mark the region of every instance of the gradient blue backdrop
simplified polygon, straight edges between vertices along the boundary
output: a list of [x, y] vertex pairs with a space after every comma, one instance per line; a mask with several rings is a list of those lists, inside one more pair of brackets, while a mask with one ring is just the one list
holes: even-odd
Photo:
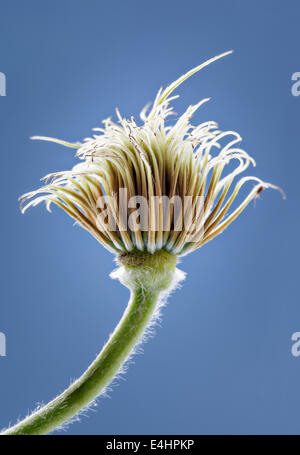
[[65, 138], [73, 142], [83, 138], [118, 106], [124, 115], [137, 115], [159, 88], [209, 57], [233, 48], [236, 52], [194, 76], [178, 90], [182, 97], [175, 104], [179, 113], [189, 104], [209, 95], [212, 99], [197, 115], [195, 121], [216, 120], [222, 129], [236, 129], [244, 139], [243, 146], [257, 161], [256, 175], [280, 185], [288, 194], [285, 202], [277, 192], [267, 191], [225, 232], [214, 241], [183, 260], [181, 266], [188, 274], [184, 287], [174, 295], [165, 310], [162, 326], [144, 348], [144, 355], [136, 357], [124, 380], [120, 380], [109, 398], [102, 399], [97, 410], [68, 429], [68, 434], [131, 434], [300, 433], [300, 359], [291, 355], [291, 334], [300, 330], [299, 283], [299, 233], [300, 99], [291, 95], [291, 74], [300, 70], [299, 45], [299, 2], [295, 1], [155, 1], [20, 1], [0, 1], [0, 71], [7, 75], [7, 97], [0, 97], [1, 203], [1, 292], [0, 329], [7, 336], [7, 357], [0, 357], [0, 427], [23, 416], [39, 402], [47, 402], [83, 372], [96, 355], [123, 312], [128, 296], [127, 290], [107, 276], [114, 267], [113, 257], [89, 235], [58, 210], [50, 214], [41, 206], [22, 216], [17, 203], [18, 196], [38, 186], [40, 177], [50, 172], [70, 168], [75, 162], [72, 151], [50, 143], [30, 142], [29, 136], [39, 134]]

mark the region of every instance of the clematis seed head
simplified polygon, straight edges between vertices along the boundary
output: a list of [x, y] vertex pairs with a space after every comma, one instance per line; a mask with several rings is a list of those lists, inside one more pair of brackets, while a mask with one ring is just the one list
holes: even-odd
[[[150, 110], [148, 104], [141, 112], [141, 125], [133, 117], [126, 119], [116, 109], [117, 123], [108, 118], [103, 121], [103, 127], [94, 129], [96, 133], [80, 143], [71, 143], [57, 139], [37, 136], [32, 138], [51, 141], [75, 149], [79, 162], [73, 169], [46, 175], [44, 186], [21, 197], [22, 211], [43, 201], [50, 212], [52, 203], [57, 205], [88, 231], [105, 247], [113, 253], [130, 253], [136, 251], [151, 253], [162, 250], [178, 255], [184, 255], [199, 248], [223, 232], [264, 188], [278, 188], [255, 177], [236, 178], [256, 161], [240, 148], [241, 137], [235, 131], [221, 131], [216, 122], [208, 121], [195, 126], [190, 121], [195, 111], [210, 99], [206, 98], [189, 108], [171, 124], [166, 122], [174, 112], [170, 104], [177, 96], [171, 96], [175, 89], [190, 76], [214, 61], [231, 53], [230, 51], [211, 59], [188, 72], [167, 87], [159, 90]], [[247, 195], [234, 210], [230, 210], [241, 189], [249, 182], [254, 182]], [[233, 163], [228, 173], [226, 168]]]

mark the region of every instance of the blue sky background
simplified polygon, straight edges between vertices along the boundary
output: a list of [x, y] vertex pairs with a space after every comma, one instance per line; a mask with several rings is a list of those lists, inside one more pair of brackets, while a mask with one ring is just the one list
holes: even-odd
[[165, 434], [300, 433], [300, 359], [291, 355], [291, 334], [300, 330], [299, 279], [299, 235], [300, 97], [291, 96], [291, 75], [300, 70], [299, 45], [299, 1], [262, 1], [134, 1], [28, 1], [0, 0], [0, 70], [7, 76], [7, 97], [0, 97], [1, 203], [1, 290], [0, 329], [7, 337], [7, 357], [0, 357], [0, 426], [4, 427], [34, 408], [37, 402], [47, 402], [83, 372], [98, 352], [122, 314], [128, 297], [127, 290], [107, 276], [114, 267], [113, 257], [86, 232], [73, 224], [65, 214], [57, 210], [51, 215], [41, 206], [21, 216], [16, 198], [38, 186], [40, 177], [50, 172], [70, 168], [75, 162], [72, 151], [50, 143], [30, 142], [29, 137], [35, 133], [77, 141], [86, 136], [118, 107], [125, 116], [136, 115], [147, 102], [152, 100], [157, 90], [204, 60], [229, 49], [235, 49], [234, 54], [202, 71], [180, 87], [176, 110], [181, 113], [187, 105], [208, 96], [213, 98], [196, 116], [195, 121], [217, 120], [222, 129], [236, 129], [244, 139], [243, 146], [257, 161], [255, 174], [282, 187], [288, 195], [285, 202], [276, 191], [265, 191], [232, 226], [214, 241], [183, 260], [181, 266], [188, 274], [184, 287], [174, 294], [164, 312], [163, 322], [129, 370], [107, 398], [101, 400], [98, 409], [71, 426], [65, 434]]

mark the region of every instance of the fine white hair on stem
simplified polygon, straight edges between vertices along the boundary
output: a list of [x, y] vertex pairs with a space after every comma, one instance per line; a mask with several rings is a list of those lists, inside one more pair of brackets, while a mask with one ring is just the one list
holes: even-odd
[[[161, 322], [162, 308], [168, 303], [168, 299], [171, 294], [182, 285], [186, 275], [184, 272], [177, 268], [176, 268], [172, 274], [172, 280], [168, 288], [161, 292], [156, 303], [155, 309], [150, 320], [141, 337], [131, 351], [126, 359], [112, 379], [110, 383], [106, 387], [102, 389], [98, 396], [93, 399], [88, 405], [84, 407], [75, 415], [54, 429], [53, 431], [65, 431], [72, 423], [80, 421], [81, 417], [86, 417], [90, 411], [97, 407], [100, 399], [109, 397], [109, 393], [117, 386], [118, 382], [127, 371], [129, 367], [133, 362], [134, 355], [143, 354], [142, 345], [155, 335], [155, 327]], [[127, 282], [130, 272], [123, 267], [119, 267], [110, 274], [111, 278], [120, 280], [122, 283]], [[39, 403], [36, 407], [33, 413], [44, 407], [43, 403]], [[77, 381], [71, 381], [70, 386]], [[152, 274], [151, 270], [149, 270], [149, 274]], [[108, 340], [113, 336], [112, 333]], [[140, 283], [141, 287], [143, 284], [141, 281]], [[32, 414], [31, 411], [28, 415]], [[128, 308], [130, 305], [129, 301]]]
[[[255, 177], [247, 177], [237, 180], [239, 175], [251, 165], [255, 166], [254, 159], [237, 146], [242, 140], [239, 134], [233, 131], [220, 131], [216, 122], [206, 121], [196, 126], [191, 123], [192, 116], [209, 98], [190, 106], [172, 125], [166, 126], [166, 121], [174, 112], [170, 104], [177, 96], [171, 96], [176, 88], [192, 75], [214, 61], [228, 55], [230, 51], [207, 61], [191, 70], [166, 87], [159, 90], [151, 108], [147, 104], [140, 114], [143, 123], [139, 126], [134, 117], [126, 120], [116, 108], [117, 123], [108, 118], [103, 121], [103, 128], [95, 128], [96, 134], [80, 143], [73, 143], [49, 137], [37, 136], [32, 138], [50, 141], [76, 149], [76, 156], [82, 161], [72, 169], [50, 174], [45, 177], [45, 186], [23, 195], [21, 199], [22, 211], [45, 200], [47, 209], [51, 212], [51, 203], [56, 204], [86, 229], [105, 247], [113, 253], [130, 252], [137, 250], [152, 252], [163, 249], [180, 256], [195, 250], [214, 238], [230, 225], [248, 205], [266, 188], [280, 189]], [[143, 229], [137, 223], [134, 230], [128, 222], [136, 207], [129, 206], [124, 215], [124, 207], [133, 198], [143, 198], [147, 203], [147, 228]], [[163, 198], [170, 200], [190, 198], [190, 203], [176, 219], [173, 206], [166, 213], [163, 208]], [[255, 183], [238, 207], [230, 211], [247, 181]], [[126, 189], [126, 196], [120, 197], [120, 189]], [[201, 210], [196, 208], [200, 198], [203, 202]], [[111, 223], [105, 223], [106, 216], [110, 217]], [[156, 198], [158, 205], [151, 203]], [[238, 164], [232, 170], [232, 163]], [[182, 226], [183, 217], [187, 222]]]

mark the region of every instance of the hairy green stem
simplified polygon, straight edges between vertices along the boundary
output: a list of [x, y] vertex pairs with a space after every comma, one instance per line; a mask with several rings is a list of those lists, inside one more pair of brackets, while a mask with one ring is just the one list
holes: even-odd
[[133, 264], [128, 265], [128, 257], [122, 257], [119, 261], [122, 266], [118, 277], [131, 291], [131, 298], [120, 322], [99, 355], [82, 376], [59, 396], [14, 426], [3, 431], [1, 435], [39, 435], [49, 433], [75, 415], [95, 399], [113, 379], [140, 339], [151, 320], [155, 311], [160, 293], [170, 288], [174, 270], [174, 259], [170, 256], [167, 260], [164, 252], [163, 262], [161, 266], [153, 268], [152, 263], [142, 264], [139, 256], [138, 266]]

